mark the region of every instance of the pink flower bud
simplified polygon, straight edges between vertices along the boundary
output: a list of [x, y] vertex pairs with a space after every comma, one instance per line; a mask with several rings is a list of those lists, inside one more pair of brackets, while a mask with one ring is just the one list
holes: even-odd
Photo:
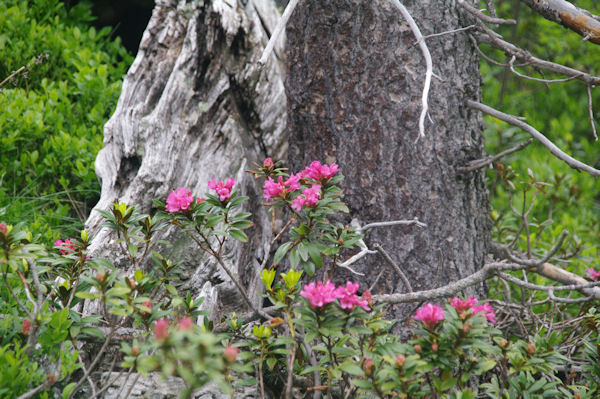
[[156, 340], [162, 343], [166, 341], [169, 335], [169, 330], [168, 332], [169, 325], [169, 321], [166, 319], [160, 319], [155, 322], [154, 331], [154, 333]]
[[21, 329], [21, 333], [24, 335], [29, 335], [31, 327], [31, 322], [29, 319], [25, 319], [23, 322]]
[[225, 359], [228, 363], [234, 363], [239, 353], [239, 349], [228, 344], [223, 353], [223, 355]]
[[0, 223], [0, 234], [6, 237], [8, 234], [8, 229], [6, 224], [2, 223]]
[[142, 315], [144, 316], [149, 315], [152, 311], [152, 305], [151, 301], [146, 301], [142, 302], [142, 305], [150, 309], [150, 311], [142, 310]]
[[186, 316], [182, 318], [179, 323], [178, 326], [179, 331], [192, 331], [194, 323], [192, 321], [189, 317]]
[[267, 157], [263, 162], [263, 167], [266, 169], [272, 169], [274, 167], [274, 163], [272, 159], [273, 158]]
[[396, 362], [395, 363], [397, 367], [401, 368], [404, 366], [406, 358], [405, 357], [403, 354], [399, 354], [396, 358]]
[[371, 375], [373, 373], [374, 367], [375, 367], [373, 362], [370, 358], [366, 358], [363, 367], [367, 375]]

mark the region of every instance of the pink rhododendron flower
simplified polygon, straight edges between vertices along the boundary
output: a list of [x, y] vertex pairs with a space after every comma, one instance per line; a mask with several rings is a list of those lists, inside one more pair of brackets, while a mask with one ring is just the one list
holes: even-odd
[[277, 182], [270, 177], [269, 177], [264, 181], [263, 194], [263, 198], [268, 199], [275, 197], [279, 197], [283, 191], [285, 193], [285, 187], [283, 183], [283, 179], [280, 175]]
[[193, 330], [193, 326], [194, 324], [191, 319], [187, 316], [186, 316], [182, 318], [179, 323], [178, 326], [179, 331], [189, 331]]
[[305, 189], [302, 194], [306, 197], [306, 204], [309, 206], [315, 206], [320, 198], [321, 198], [321, 186], [317, 184], [313, 184], [312, 187]]
[[75, 240], [67, 239], [63, 241], [61, 240], [57, 240], [54, 244], [54, 246], [59, 248], [59, 252], [63, 255], [69, 254], [76, 250], [77, 246], [74, 241]]
[[31, 327], [31, 322], [29, 319], [25, 319], [23, 322], [21, 330], [21, 333], [24, 335], [29, 335]]
[[6, 224], [2, 223], [0, 223], [0, 234], [7, 236], [8, 234], [8, 228]]
[[181, 187], [176, 190], [172, 191], [168, 196], [166, 203], [166, 210], [171, 213], [180, 211], [181, 210], [187, 210], [193, 201], [192, 192], [184, 187]]
[[496, 322], [496, 316], [493, 308], [490, 304], [486, 302], [485, 304], [474, 306], [472, 307], [473, 311], [473, 314], [475, 314], [483, 312], [485, 314], [483, 315], [490, 323], [495, 324]]
[[268, 157], [263, 162], [263, 167], [267, 169], [269, 169], [273, 168], [274, 164], [272, 158]]
[[471, 294], [468, 299], [462, 299], [455, 296], [450, 303], [450, 305], [456, 309], [457, 313], [460, 313], [473, 308], [478, 302], [477, 298], [476, 300]]
[[198, 197], [200, 198], [196, 198], [196, 203], [199, 204], [205, 201], [207, 199], [204, 197]]
[[321, 197], [321, 186], [317, 184], [313, 184], [311, 188], [306, 188], [302, 193], [302, 194], [295, 198], [292, 202], [291, 208], [299, 212], [304, 205], [311, 206], [315, 206], [318, 202]]
[[304, 196], [300, 195], [293, 200], [291, 206], [295, 211], [300, 212], [302, 208], [306, 202], [306, 198]]
[[230, 177], [226, 182], [219, 180], [218, 182], [213, 178], [208, 184], [208, 188], [215, 190], [219, 197], [219, 200], [223, 202], [229, 199], [231, 194], [231, 191], [235, 183], [234, 179]]
[[339, 171], [339, 168], [337, 164], [333, 163], [330, 165], [322, 164], [318, 161], [314, 161], [300, 173], [303, 178], [308, 178], [313, 179], [317, 181], [321, 181], [323, 179], [329, 180], [333, 175]]
[[301, 296], [308, 299], [310, 303], [313, 307], [318, 308], [322, 307], [327, 304], [333, 302], [339, 298], [339, 294], [334, 284], [329, 281], [324, 284], [320, 281], [315, 284], [314, 282], [308, 284], [304, 286], [300, 293]]
[[264, 189], [263, 198], [268, 199], [276, 197], [286, 198], [287, 194], [300, 188], [299, 178], [301, 178], [297, 175], [292, 174], [285, 182], [282, 176], [278, 176], [278, 180], [274, 181], [270, 176], [264, 183]]
[[414, 318], [421, 321], [425, 323], [428, 328], [433, 328], [437, 322], [444, 320], [445, 317], [443, 309], [440, 306], [427, 303], [416, 311]]
[[358, 290], [359, 286], [359, 282], [352, 283], [349, 281], [347, 281], [346, 286], [338, 286], [337, 291], [340, 301], [340, 306], [344, 309], [352, 309], [355, 305], [363, 308], [364, 310], [369, 311], [370, 309], [368, 303], [366, 299], [360, 300], [356, 294]]
[[596, 270], [592, 268], [588, 268], [590, 269], [587, 269], [588, 278], [589, 278], [592, 280], [597, 281], [600, 277], [600, 271], [596, 271]]
[[160, 319], [155, 322], [154, 329], [154, 334], [156, 339], [160, 342], [165, 342], [169, 335], [168, 327], [169, 329], [169, 321], [166, 319]]

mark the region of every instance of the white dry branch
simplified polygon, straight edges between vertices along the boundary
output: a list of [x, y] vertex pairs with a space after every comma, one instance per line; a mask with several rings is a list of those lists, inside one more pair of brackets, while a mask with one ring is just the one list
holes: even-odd
[[424, 87], [422, 95], [422, 111], [419, 120], [419, 135], [417, 139], [425, 136], [425, 120], [428, 110], [428, 97], [433, 73], [432, 58], [423, 36], [418, 26], [404, 5], [398, 0], [393, 0], [391, 1], [407, 21], [418, 43], [426, 63], [426, 69]]
[[592, 103], [592, 94], [591, 92], [592, 86], [588, 84], [587, 86], [588, 104], [588, 112], [592, 129], [593, 134], [595, 141], [598, 141], [598, 138], [595, 125], [594, 118]]
[[[415, 225], [422, 228], [428, 226], [424, 223], [420, 222], [416, 217], [410, 220], [399, 220], [369, 223], [361, 227], [356, 219], [352, 220], [352, 225], [355, 226], [358, 232], [362, 233], [366, 230], [378, 227], [384, 227], [398, 225]], [[336, 263], [336, 266], [344, 268], [356, 275], [364, 276], [364, 274], [353, 270], [350, 266], [366, 256], [370, 254], [382, 253], [378, 250], [370, 250], [362, 238], [357, 243], [360, 249], [360, 252], [354, 255], [345, 261]], [[411, 287], [409, 283], [407, 287]]]
[[468, 99], [467, 104], [470, 108], [475, 109], [520, 128], [528, 133], [547, 147], [552, 154], [563, 161], [572, 168], [578, 170], [582, 170], [595, 177], [600, 176], [600, 170], [596, 169], [589, 165], [577, 160], [564, 152], [545, 136], [533, 127], [513, 115], [506, 114], [493, 108], [481, 103], [469, 100]]
[[293, 12], [299, 1], [300, 0], [291, 0], [286, 7], [270, 38], [267, 45], [263, 51], [262, 55], [258, 62], [260, 66], [264, 66], [266, 63], [274, 48], [275, 44], [279, 37], [282, 33], [285, 28], [290, 17]]

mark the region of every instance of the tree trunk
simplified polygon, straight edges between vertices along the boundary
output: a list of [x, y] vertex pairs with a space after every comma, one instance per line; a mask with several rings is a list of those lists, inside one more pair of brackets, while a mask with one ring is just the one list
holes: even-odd
[[[490, 237], [487, 194], [482, 170], [460, 176], [455, 170], [471, 160], [484, 157], [482, 123], [479, 115], [465, 106], [466, 99], [480, 99], [479, 59], [465, 34], [447, 34], [426, 40], [434, 62], [433, 69], [435, 75], [429, 96], [429, 115], [432, 120], [426, 120], [426, 136], [418, 140], [418, 124], [425, 73], [425, 62], [414, 35], [405, 20], [390, 0], [305, 0], [300, 2], [288, 25], [286, 94], [288, 98], [289, 159], [294, 171], [314, 160], [338, 163], [346, 179], [343, 185], [352, 216], [362, 223], [417, 218], [428, 225], [423, 229], [414, 226], [381, 228], [368, 231], [366, 241], [368, 245], [381, 244], [408, 276], [414, 290], [432, 288], [466, 276], [482, 266]], [[404, 2], [424, 35], [452, 30], [470, 24], [450, 0]], [[407, 292], [398, 275], [378, 256], [371, 255], [354, 268], [367, 276], [360, 279], [362, 290], [370, 287], [383, 270], [373, 293]], [[412, 307], [399, 307], [394, 314], [401, 319], [414, 314]], [[357, 280], [355, 275], [345, 273], [337, 278]]]
[[[233, 243], [227, 247], [226, 256], [254, 301], [260, 301], [258, 269], [271, 228], [268, 216], [261, 203], [262, 190], [244, 170], [250, 168], [250, 162], [262, 161], [267, 156], [282, 158], [286, 153], [286, 104], [283, 81], [283, 38], [263, 70], [259, 69], [257, 62], [279, 18], [276, 8], [270, 0], [217, 0], [186, 3], [174, 0], [158, 1], [141, 43], [139, 52], [124, 81], [121, 95], [115, 113], [105, 127], [104, 146], [96, 160], [96, 171], [102, 185], [101, 198], [95, 209], [109, 210], [116, 199], [137, 206], [141, 212], [153, 214], [152, 199], [165, 199], [171, 190], [184, 185], [199, 197], [208, 191], [207, 184], [211, 178], [225, 179], [231, 176], [237, 181], [236, 187], [251, 198], [246, 209], [254, 214], [255, 227], [248, 231], [250, 242], [245, 245]], [[193, 298], [205, 297], [204, 307], [218, 322], [222, 314], [245, 309], [246, 305], [231, 280], [214, 262], [199, 251], [193, 242], [169, 228], [160, 238], [171, 242], [174, 246], [158, 251], [174, 262], [183, 261], [185, 283], [179, 287], [183, 294], [190, 290]], [[108, 258], [130, 276], [133, 272], [114, 242], [115, 235], [102, 226], [100, 215], [93, 211], [86, 225], [93, 237], [91, 251], [95, 256]], [[150, 381], [138, 383], [131, 397], [163, 392]], [[95, 305], [89, 304], [85, 310], [94, 312]], [[241, 398], [247, 393], [235, 392]]]

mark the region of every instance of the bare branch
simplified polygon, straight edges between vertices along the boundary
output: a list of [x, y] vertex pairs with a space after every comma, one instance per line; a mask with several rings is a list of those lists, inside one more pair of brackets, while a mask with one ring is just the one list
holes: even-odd
[[588, 103], [588, 111], [593, 134], [595, 141], [598, 141], [598, 138], [594, 121], [594, 118], [592, 104], [592, 98], [591, 87], [588, 83], [587, 87]]
[[526, 75], [520, 73], [514, 69], [514, 62], [516, 58], [517, 57], [513, 55], [510, 60], [508, 64], [511, 71], [512, 72], [516, 75], [522, 78], [529, 80], [545, 83], [545, 84], [552, 83], [565, 82], [570, 81], [576, 78], [576, 76], [571, 76], [566, 78], [556, 79], [542, 79], [533, 77]]
[[526, 141], [519, 144], [511, 148], [501, 152], [493, 156], [490, 156], [483, 159], [475, 160], [471, 161], [467, 166], [457, 168], [457, 173], [467, 173], [489, 165], [505, 156], [520, 150], [524, 148], [533, 141], [532, 137]]
[[416, 38], [426, 62], [426, 70], [424, 87], [422, 97], [422, 111], [419, 120], [419, 137], [425, 137], [425, 129], [424, 124], [428, 109], [428, 96], [431, 83], [431, 79], [433, 74], [432, 59], [428, 48], [418, 26], [404, 5], [398, 0], [392, 0], [393, 3], [407, 21], [412, 31]]
[[381, 254], [384, 259], [396, 272], [400, 277], [404, 285], [408, 292], [413, 292], [412, 287], [408, 279], [399, 266], [393, 261], [388, 253], [378, 244], [374, 244], [374, 248]]
[[397, 225], [414, 225], [423, 228], [428, 226], [424, 223], [420, 222], [417, 218], [410, 220], [401, 220], [381, 222], [376, 222], [370, 223], [364, 226], [360, 227], [360, 230], [364, 231], [373, 228], [379, 227], [383, 227]]
[[492, 0], [485, 0], [486, 5], [492, 17], [497, 17], [497, 15], [495, 7]]
[[[569, 231], [563, 230], [557, 242], [548, 252], [544, 257], [540, 259], [536, 259], [532, 260], [519, 258], [517, 255], [512, 254], [507, 246], [505, 246], [493, 243], [492, 245], [496, 247], [499, 252], [503, 254], [505, 258], [513, 262], [528, 266], [529, 267], [536, 268], [547, 262], [562, 246], [567, 235]], [[532, 207], [523, 215], [527, 214], [528, 215], [534, 205], [532, 201]]]
[[271, 53], [278, 38], [282, 33], [285, 28], [290, 17], [293, 12], [299, 1], [300, 0], [291, 0], [286, 7], [282, 15], [263, 52], [261, 57], [258, 62], [261, 66], [265, 65]]
[[479, 284], [491, 276], [497, 271], [506, 270], [520, 270], [526, 268], [525, 266], [513, 263], [497, 262], [484, 265], [483, 268], [464, 278], [446, 285], [442, 287], [429, 290], [400, 294], [386, 294], [373, 296], [374, 302], [382, 302], [394, 304], [399, 303], [420, 302], [433, 299], [449, 297], [465, 289], [474, 285]]
[[519, 60], [525, 62], [534, 67], [549, 71], [555, 73], [567, 76], [571, 76], [588, 84], [596, 85], [600, 85], [600, 77], [591, 75], [582, 71], [559, 64], [534, 57], [529, 53], [511, 43], [505, 41], [495, 35], [490, 34], [495, 32], [487, 31], [483, 34], [475, 34], [475, 37], [478, 42], [487, 44], [500, 50], [511, 56], [515, 56]]
[[336, 263], [336, 266], [344, 268], [357, 275], [364, 276], [364, 274], [353, 270], [350, 266], [367, 255], [377, 253], [377, 251], [369, 250], [369, 249], [362, 239], [358, 241], [359, 248], [361, 248], [361, 251], [344, 262], [342, 263]]
[[533, 10], [549, 20], [560, 24], [584, 37], [584, 39], [596, 44], [600, 44], [600, 24], [599, 17], [592, 14], [586, 10], [577, 7], [565, 0], [547, 0], [543, 1], [535, 0], [520, 0], [526, 4]]
[[502, 112], [483, 104], [469, 100], [467, 100], [467, 105], [472, 108], [488, 114], [522, 129], [546, 146], [553, 155], [562, 160], [571, 167], [577, 170], [582, 170], [595, 177], [600, 176], [600, 170], [594, 168], [584, 163], [577, 160], [565, 153], [541, 133], [531, 126], [512, 115], [506, 114]]
[[477, 25], [470, 25], [465, 27], [446, 31], [428, 35], [423, 36], [424, 39], [428, 39], [445, 35], [450, 34], [456, 33], [472, 29], [477, 27]]
[[486, 15], [476, 8], [462, 0], [457, 0], [458, 4], [466, 10], [477, 18], [484, 22], [493, 24], [506, 25], [515, 25], [516, 21], [512, 19], [508, 20]]
[[580, 284], [574, 284], [558, 286], [554, 286], [538, 285], [526, 282], [512, 276], [506, 273], [498, 272], [498, 276], [503, 279], [529, 289], [549, 292], [550, 291], [569, 291], [578, 290], [584, 288], [596, 287], [600, 286], [600, 282], [592, 282]]

